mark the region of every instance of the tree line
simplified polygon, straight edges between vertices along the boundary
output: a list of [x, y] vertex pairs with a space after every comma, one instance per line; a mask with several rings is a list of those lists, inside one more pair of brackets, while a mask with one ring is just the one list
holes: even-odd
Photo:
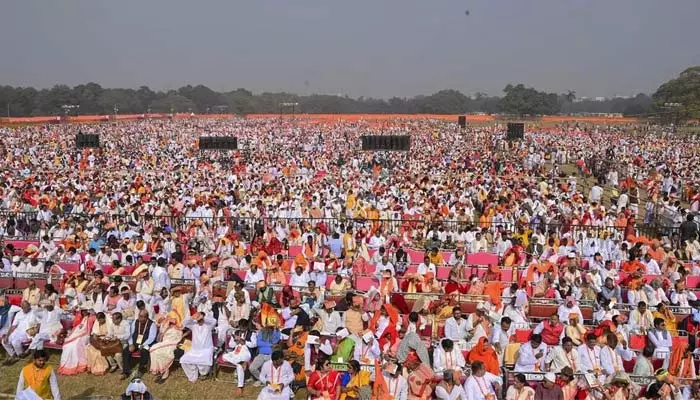
[[575, 91], [557, 94], [540, 91], [522, 84], [510, 84], [505, 87], [501, 96], [490, 96], [484, 93], [468, 96], [456, 90], [446, 89], [427, 96], [423, 95], [407, 98], [394, 97], [387, 99], [316, 94], [302, 95], [280, 92], [255, 94], [242, 88], [226, 92], [217, 92], [203, 85], [187, 85], [176, 90], [155, 91], [144, 85], [137, 89], [123, 88], [105, 88], [93, 82], [75, 86], [59, 85], [46, 89], [27, 87], [0, 86], [0, 115], [7, 116], [98, 114], [122, 113], [126, 114], [188, 112], [200, 114], [211, 113], [227, 113], [240, 114], [293, 112], [284, 103], [297, 103], [293, 111], [299, 113], [461, 114], [472, 113], [527, 115], [595, 113], [616, 113], [639, 116], [657, 113], [681, 113], [686, 117], [697, 117], [700, 107], [700, 66], [687, 69], [677, 78], [665, 83], [652, 96], [642, 93], [630, 98], [617, 98], [599, 101], [577, 99]]

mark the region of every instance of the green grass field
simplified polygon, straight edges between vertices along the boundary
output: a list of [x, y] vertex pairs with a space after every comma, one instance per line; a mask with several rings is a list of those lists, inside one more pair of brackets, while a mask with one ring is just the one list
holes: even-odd
[[[155, 383], [152, 375], [146, 374], [142, 379], [157, 400], [202, 400], [228, 398], [236, 398], [242, 400], [251, 400], [256, 399], [260, 389], [247, 384], [244, 390], [243, 396], [235, 396], [234, 392], [235, 386], [233, 382], [235, 374], [229, 370], [221, 371], [220, 377], [230, 382], [215, 381], [211, 379], [193, 384], [188, 382], [182, 370], [178, 368], [172, 371], [170, 377], [167, 382], [161, 385]], [[100, 399], [118, 399], [128, 385], [127, 381], [121, 381], [119, 372], [99, 377], [86, 373], [76, 376], [58, 376], [60, 391], [63, 400]], [[0, 366], [0, 399], [7, 398], [12, 399], [15, 392], [18, 378], [21, 369], [31, 359], [28, 358], [10, 366]], [[60, 355], [52, 351], [49, 361], [56, 370]], [[306, 392], [301, 389], [295, 398], [300, 399], [306, 399]], [[3, 358], [0, 362], [4, 360], [5, 353], [3, 349]]]

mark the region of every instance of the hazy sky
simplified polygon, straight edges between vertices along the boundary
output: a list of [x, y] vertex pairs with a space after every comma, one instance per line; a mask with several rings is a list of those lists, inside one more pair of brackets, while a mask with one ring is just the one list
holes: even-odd
[[58, 83], [72, 85], [94, 81], [106, 87], [136, 87], [143, 84], [155, 89], [173, 89], [186, 84], [204, 84], [218, 91], [244, 87], [254, 91], [290, 91], [298, 93], [325, 93], [383, 97], [428, 94], [447, 87], [470, 93], [481, 91], [498, 95], [507, 83], [521, 83], [550, 91], [576, 90], [579, 96], [613, 96], [655, 91], [659, 84], [691, 65], [700, 65], [700, 0], [261, 0], [5, 0], [0, 7], [0, 84], [48, 87]]

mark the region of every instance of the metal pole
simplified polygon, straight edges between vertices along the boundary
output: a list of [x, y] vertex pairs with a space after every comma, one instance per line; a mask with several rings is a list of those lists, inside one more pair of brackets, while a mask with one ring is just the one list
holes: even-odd
[[7, 106], [7, 116], [9, 119], [10, 115], [10, 104], [8, 101]]

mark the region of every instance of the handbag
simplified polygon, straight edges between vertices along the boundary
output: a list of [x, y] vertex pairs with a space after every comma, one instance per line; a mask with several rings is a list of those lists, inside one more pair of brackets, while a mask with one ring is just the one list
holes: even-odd
[[630, 339], [629, 348], [637, 350], [641, 350], [645, 348], [647, 344], [647, 337], [643, 335], [632, 335], [631, 334]]
[[122, 348], [121, 341], [117, 339], [104, 339], [95, 337], [91, 337], [90, 341], [90, 345], [99, 350], [103, 357], [113, 356], [122, 352]]

